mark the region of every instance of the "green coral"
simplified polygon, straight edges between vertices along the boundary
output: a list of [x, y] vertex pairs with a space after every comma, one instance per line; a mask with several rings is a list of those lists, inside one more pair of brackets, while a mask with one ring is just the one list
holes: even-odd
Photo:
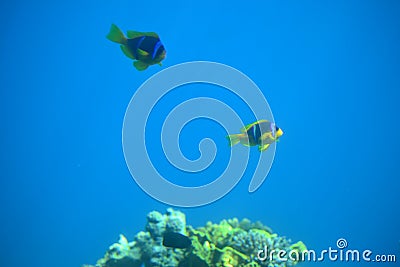
[[[307, 248], [303, 242], [302, 241], [298, 241], [297, 243], [291, 245], [290, 248], [291, 253], [295, 255], [292, 255], [299, 260], [303, 258], [304, 254], [304, 252], [307, 252]], [[299, 261], [295, 261], [296, 263]]]
[[[271, 250], [284, 250], [288, 252], [291, 250], [296, 250], [300, 252], [306, 249], [302, 242], [291, 245], [289, 240], [283, 237], [280, 237], [269, 228], [263, 225], [259, 222], [253, 223], [248, 219], [244, 219], [240, 222], [235, 218], [227, 220], [222, 220], [219, 224], [215, 224], [208, 222], [205, 227], [200, 227], [196, 229], [189, 226], [187, 228], [187, 235], [191, 238], [194, 249], [190, 253], [194, 254], [209, 266], [222, 267], [238, 266], [239, 267], [251, 267], [270, 266], [270, 264], [283, 267], [296, 265], [298, 262], [293, 260], [283, 261], [274, 260], [276, 254], [270, 259], [263, 261], [257, 258], [258, 251], [267, 247]], [[206, 252], [204, 247], [208, 247]]]
[[[120, 240], [109, 248], [104, 257], [97, 262], [96, 267], [183, 267], [265, 267], [269, 266], [288, 267], [296, 265], [299, 261], [290, 259], [282, 260], [274, 254], [272, 258], [260, 259], [259, 255], [260, 251], [267, 247], [269, 251], [276, 251], [283, 250], [287, 253], [292, 253], [300, 255], [307, 249], [303, 242], [291, 243], [288, 239], [279, 236], [266, 226], [259, 222], [254, 223], [247, 219], [239, 220], [235, 218], [222, 221], [218, 224], [207, 222], [205, 226], [196, 228], [186, 224], [186, 219], [184, 213], [169, 208], [164, 215], [156, 211], [150, 212], [147, 216], [146, 231], [139, 232], [134, 238], [132, 242], [128, 242], [124, 236], [120, 234]], [[162, 245], [163, 236], [165, 232], [175, 232], [183, 234], [190, 238], [192, 244], [190, 248], [184, 249], [169, 248]]]

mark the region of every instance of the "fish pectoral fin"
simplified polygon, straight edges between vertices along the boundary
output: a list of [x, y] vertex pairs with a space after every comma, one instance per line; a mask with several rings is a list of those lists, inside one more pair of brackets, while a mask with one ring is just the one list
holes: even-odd
[[132, 59], [136, 59], [133, 54], [129, 51], [128, 47], [124, 45], [122, 45], [120, 46], [122, 51], [125, 55], [126, 56]]
[[261, 137], [261, 140], [272, 139], [270, 140], [275, 140], [275, 138], [273, 137], [271, 132], [266, 132], [268, 133], [264, 133]]
[[149, 53], [141, 49], [138, 49], [137, 52], [139, 55], [146, 57], [150, 54]]
[[134, 61], [133, 64], [136, 69], [140, 71], [142, 71], [148, 68], [149, 65], [141, 61]]
[[262, 152], [268, 149], [270, 145], [271, 144], [267, 144], [263, 145], [260, 145], [259, 147], [259, 151]]

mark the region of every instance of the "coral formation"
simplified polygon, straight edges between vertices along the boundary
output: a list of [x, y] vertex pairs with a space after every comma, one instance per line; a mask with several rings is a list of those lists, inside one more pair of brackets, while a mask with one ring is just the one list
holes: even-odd
[[[279, 236], [260, 222], [253, 223], [247, 219], [240, 220], [236, 219], [223, 220], [218, 224], [209, 222], [203, 227], [195, 228], [186, 224], [186, 219], [183, 213], [169, 208], [164, 215], [156, 211], [150, 212], [147, 216], [146, 231], [139, 232], [130, 243], [122, 234], [118, 243], [111, 245], [103, 258], [99, 259], [95, 266], [89, 265], [83, 265], [82, 267], [197, 267], [287, 267], [296, 265], [301, 259], [300, 255], [306, 250], [306, 246], [300, 241], [292, 244], [290, 240]], [[168, 232], [179, 233], [190, 239], [191, 246], [184, 249], [163, 246], [163, 235]]]

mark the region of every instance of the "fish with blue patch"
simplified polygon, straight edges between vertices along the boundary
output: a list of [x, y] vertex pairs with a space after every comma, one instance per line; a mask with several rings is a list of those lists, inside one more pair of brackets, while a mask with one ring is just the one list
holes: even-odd
[[140, 71], [147, 69], [151, 65], [157, 64], [161, 66], [161, 62], [166, 56], [166, 51], [157, 33], [153, 32], [149, 32], [127, 31], [127, 38], [124, 34], [115, 24], [112, 24], [109, 32], [106, 38], [113, 42], [120, 44], [121, 49], [124, 54], [130, 59], [134, 60], [133, 64], [136, 69]]
[[274, 123], [267, 120], [260, 120], [246, 126], [242, 128], [240, 134], [236, 134], [228, 135], [227, 138], [229, 141], [230, 146], [236, 145], [236, 144], [240, 143], [246, 146], [257, 146], [260, 152], [267, 150], [271, 144], [277, 141], [283, 135], [283, 131], [278, 127]]

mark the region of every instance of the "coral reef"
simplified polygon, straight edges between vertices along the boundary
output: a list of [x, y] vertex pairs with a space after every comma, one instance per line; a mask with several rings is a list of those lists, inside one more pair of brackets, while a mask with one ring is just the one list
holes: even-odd
[[[235, 218], [227, 220], [223, 220], [218, 224], [209, 222], [203, 227], [195, 228], [186, 224], [186, 219], [183, 213], [169, 208], [164, 215], [156, 211], [150, 212], [147, 216], [146, 231], [139, 232], [130, 243], [122, 234], [118, 243], [111, 245], [103, 258], [99, 259], [95, 265], [83, 265], [82, 267], [201, 267], [288, 267], [296, 265], [301, 259], [300, 255], [306, 250], [306, 246], [300, 241], [294, 244], [288, 239], [279, 236], [260, 222], [253, 223], [247, 219], [239, 220]], [[190, 247], [183, 249], [163, 246], [163, 240], [164, 234], [169, 232], [181, 234], [190, 239], [191, 243]]]

